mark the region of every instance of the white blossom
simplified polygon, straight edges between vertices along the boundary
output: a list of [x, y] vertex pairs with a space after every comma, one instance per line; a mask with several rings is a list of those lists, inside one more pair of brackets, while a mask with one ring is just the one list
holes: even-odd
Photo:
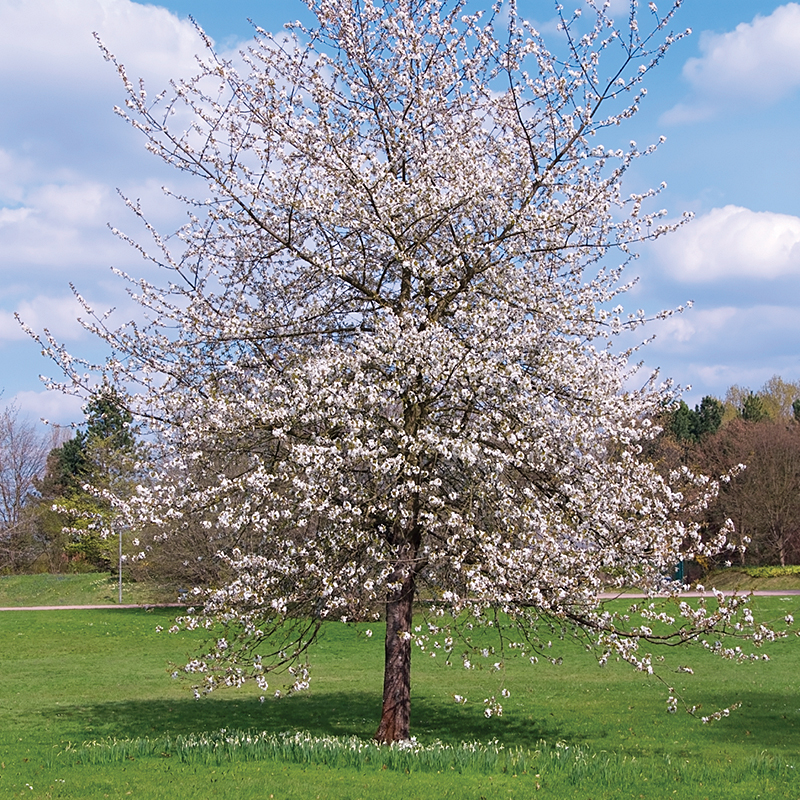
[[[665, 34], [679, 2], [643, 35], [633, 6], [625, 31], [615, 31], [602, 4], [588, 4], [583, 19], [560, 17], [563, 41], [549, 51], [540, 35], [509, 7], [503, 34], [448, 2], [308, 0], [319, 24], [313, 36], [298, 25], [276, 38], [261, 30], [237, 66], [208, 49], [195, 79], [174, 84], [174, 96], [148, 100], [106, 49], [129, 94], [119, 113], [143, 134], [152, 153], [207, 185], [185, 201], [188, 220], [171, 238], [157, 233], [136, 201], [127, 203], [150, 237], [149, 246], [117, 234], [166, 272], [163, 287], [122, 275], [147, 318], [112, 330], [85, 305], [88, 329], [106, 341], [115, 355], [97, 370], [125, 393], [131, 410], [149, 426], [149, 478], [117, 509], [130, 529], [153, 527], [168, 539], [189, 531], [222, 532], [244, 544], [217, 556], [230, 581], [209, 592], [194, 589], [198, 604], [175, 622], [179, 629], [226, 629], [184, 670], [199, 678], [198, 694], [243, 683], [291, 664], [289, 692], [308, 688], [308, 669], [300, 661], [325, 620], [373, 620], [378, 603], [387, 610], [387, 648], [428, 648], [441, 632], [449, 655], [459, 632], [509, 622], [533, 665], [556, 637], [587, 631], [606, 661], [611, 654], [650, 674], [655, 669], [640, 643], [675, 643], [741, 622], [760, 644], [771, 636], [726, 597], [713, 609], [680, 602], [681, 587], [664, 578], [678, 562], [725, 548], [727, 529], [709, 538], [693, 520], [718, 490], [716, 482], [683, 470], [667, 478], [641, 457], [642, 445], [660, 433], [650, 422], [676, 396], [670, 383], [636, 377], [638, 353], [614, 347], [617, 334], [646, 324], [643, 311], [624, 316], [620, 300], [632, 284], [624, 271], [638, 243], [670, 232], [665, 210], [647, 211], [660, 189], [622, 194], [622, 175], [656, 147], [614, 149], [589, 143], [637, 113], [647, 72], [682, 35]], [[674, 599], [673, 626], [664, 634], [603, 609], [598, 596], [612, 584]], [[45, 333], [41, 345], [65, 369], [67, 390], [92, 390], [88, 369]], [[435, 628], [409, 630], [405, 616], [423, 588]], [[506, 657], [468, 647], [461, 662], [468, 671], [474, 657]], [[501, 716], [503, 707], [492, 696], [484, 702], [486, 716]], [[706, 640], [708, 650], [739, 659], [735, 651]], [[387, 737], [409, 738], [401, 720]], [[647, 607], [642, 621], [667, 621]]]

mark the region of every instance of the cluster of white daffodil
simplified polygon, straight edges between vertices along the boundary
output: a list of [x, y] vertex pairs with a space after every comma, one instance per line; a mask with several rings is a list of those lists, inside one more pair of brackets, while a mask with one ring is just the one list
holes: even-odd
[[[131, 293], [147, 311], [148, 323], [111, 330], [101, 318], [88, 325], [115, 349], [104, 374], [131, 390], [130, 401], [153, 430], [151, 477], [120, 509], [130, 525], [155, 524], [176, 537], [189, 519], [213, 531], [247, 532], [249, 549], [221, 554], [231, 578], [178, 623], [185, 626], [221, 624], [226, 632], [188, 671], [203, 673], [205, 690], [254, 678], [264, 687], [268, 671], [299, 662], [294, 689], [309, 685], [304, 653], [322, 621], [387, 617], [387, 659], [381, 740], [408, 739], [408, 674], [412, 645], [451, 658], [456, 632], [469, 642], [475, 627], [494, 627], [499, 644], [464, 654], [501, 666], [507, 650], [518, 650], [534, 661], [564, 632], [583, 631], [599, 649], [649, 671], [653, 660], [639, 644], [732, 626], [737, 610], [722, 598], [716, 610], [680, 605], [678, 627], [662, 634], [598, 607], [598, 594], [610, 587], [636, 586], [652, 594], [680, 592], [666, 577], [679, 561], [725, 548], [725, 531], [710, 540], [687, 517], [688, 498], [699, 509], [717, 491], [714, 482], [688, 474], [664, 478], [640, 456], [643, 443], [658, 433], [650, 422], [671, 396], [668, 384], [631, 389], [630, 353], [612, 350], [613, 335], [644, 323], [643, 313], [622, 314], [622, 270], [635, 243], [667, 232], [662, 211], [645, 211], [656, 190], [623, 197], [621, 181], [631, 162], [654, 149], [610, 147], [617, 126], [636, 112], [643, 96], [642, 79], [680, 35], [668, 32], [679, 2], [662, 16], [651, 6], [652, 33], [640, 33], [634, 1], [624, 29], [615, 28], [607, 7], [586, 0], [573, 17], [561, 16], [562, 39], [554, 52], [511, 4], [497, 5], [487, 19], [445, 0], [307, 0], [319, 23], [275, 37], [261, 30], [237, 68], [208, 49], [197, 77], [152, 101], [120, 71], [129, 94], [121, 114], [144, 133], [154, 154], [208, 183], [202, 199], [184, 198], [190, 213], [176, 246], [150, 227], [152, 247], [134, 244], [169, 275], [165, 288], [131, 280]], [[429, 599], [430, 627], [412, 628], [412, 601]], [[49, 340], [45, 346], [79, 385], [78, 364]], [[189, 113], [187, 130], [170, 127]], [[491, 697], [485, 713], [500, 713]]]

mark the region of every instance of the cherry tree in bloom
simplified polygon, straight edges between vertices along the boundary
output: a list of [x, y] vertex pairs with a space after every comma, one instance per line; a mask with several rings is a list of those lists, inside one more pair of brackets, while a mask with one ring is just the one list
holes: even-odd
[[[296, 24], [275, 37], [262, 30], [236, 65], [207, 48], [196, 77], [151, 100], [117, 63], [128, 93], [121, 115], [142, 132], [155, 155], [207, 184], [196, 197], [183, 197], [189, 220], [173, 237], [161, 238], [135, 203], [129, 203], [152, 235], [149, 244], [128, 240], [165, 272], [162, 287], [126, 277], [148, 320], [111, 329], [101, 317], [86, 324], [110, 344], [115, 355], [99, 371], [127, 392], [131, 407], [152, 429], [151, 480], [119, 507], [128, 525], [157, 525], [174, 538], [189, 524], [247, 546], [220, 553], [229, 580], [213, 592], [197, 592], [198, 605], [177, 626], [214, 628], [214, 644], [185, 670], [196, 674], [199, 692], [254, 679], [265, 692], [274, 673], [288, 668], [293, 691], [309, 685], [307, 649], [324, 620], [386, 619], [383, 709], [376, 738], [385, 743], [409, 738], [411, 650], [465, 666], [484, 658], [499, 667], [512, 651], [536, 662], [555, 633], [582, 633], [604, 661], [617, 656], [650, 673], [654, 669], [647, 643], [701, 639], [724, 656], [743, 657], [716, 641], [727, 628], [760, 640], [773, 634], [755, 626], [741, 599], [691, 607], [667, 578], [679, 561], [726, 547], [724, 531], [710, 542], [688, 518], [716, 492], [714, 482], [686, 473], [665, 478], [640, 456], [642, 443], [656, 435], [649, 421], [672, 395], [669, 385], [635, 377], [628, 353], [613, 347], [615, 335], [644, 323], [641, 313], [624, 316], [618, 300], [628, 287], [621, 274], [636, 243], [669, 231], [647, 207], [658, 190], [623, 196], [621, 182], [631, 163], [655, 148], [609, 148], [646, 93], [640, 82], [681, 34], [670, 33], [679, 1], [667, 11], [630, 9], [616, 28], [606, 6], [585, 0], [572, 17], [558, 9], [561, 33], [552, 50], [509, 2], [482, 16], [448, 0], [306, 0], [318, 21], [313, 31]], [[672, 615], [645, 604], [635, 614], [615, 615], [599, 603], [600, 591], [623, 585], [674, 598]], [[45, 338], [47, 352], [62, 363], [74, 389], [85, 387], [85, 366]], [[497, 633], [496, 647], [470, 650], [469, 630], [484, 626]], [[426, 623], [412, 621], [415, 599], [425, 599]], [[489, 699], [486, 714], [501, 712], [500, 702]]]

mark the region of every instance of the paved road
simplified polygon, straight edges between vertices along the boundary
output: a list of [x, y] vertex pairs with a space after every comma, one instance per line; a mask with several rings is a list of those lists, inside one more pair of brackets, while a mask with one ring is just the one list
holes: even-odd
[[[752, 591], [744, 590], [738, 590], [736, 593], [740, 595], [767, 596], [795, 596], [800, 595], [800, 590], [756, 590]], [[603, 600], [620, 599], [642, 599], [650, 596], [642, 593], [629, 593], [602, 593], [599, 598]], [[713, 597], [712, 591], [707, 591], [704, 593], [693, 591], [682, 592], [681, 597], [697, 598], [700, 597]], [[733, 590], [723, 590], [722, 593], [727, 596], [734, 594]]]
[[26, 606], [0, 607], [0, 612], [5, 611], [38, 611], [94, 609], [140, 609], [163, 608], [186, 608], [188, 604], [182, 603], [169, 603], [165, 604], [109, 604], [87, 605], [61, 605], [39, 606]]
[[[187, 603], [167, 603], [165, 604], [118, 604], [29, 606], [0, 607], [0, 611], [43, 611], [93, 609], [140, 609], [163, 608], [187, 608]], [[800, 596], [800, 590], [759, 590], [751, 592], [744, 591], [739, 594], [751, 594], [755, 596]], [[620, 594], [604, 593], [600, 595], [600, 600], [627, 599], [645, 599], [649, 596], [642, 593], [624, 593]], [[697, 592], [690, 591], [682, 594], [682, 597], [696, 598], [701, 596], [714, 597], [709, 591], [704, 594]], [[730, 591], [724, 591], [725, 595], [734, 594]]]

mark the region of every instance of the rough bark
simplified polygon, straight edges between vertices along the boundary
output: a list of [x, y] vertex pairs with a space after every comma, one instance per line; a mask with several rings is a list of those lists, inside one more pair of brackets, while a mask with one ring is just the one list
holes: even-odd
[[381, 721], [374, 737], [378, 742], [387, 744], [410, 739], [410, 704], [411, 634], [415, 576], [414, 570], [407, 565], [402, 570], [405, 574], [402, 578], [400, 587], [389, 595], [386, 605], [386, 634], [383, 703]]

